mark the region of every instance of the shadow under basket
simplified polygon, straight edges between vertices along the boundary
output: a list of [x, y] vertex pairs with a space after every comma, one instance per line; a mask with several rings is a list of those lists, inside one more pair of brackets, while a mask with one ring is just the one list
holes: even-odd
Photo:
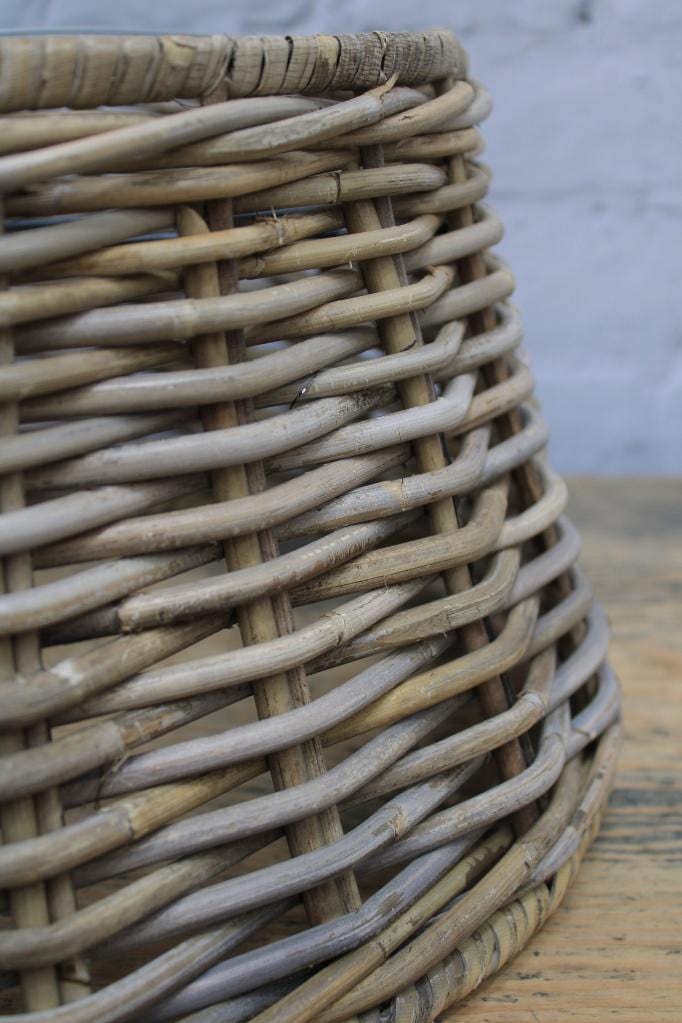
[[420, 1023], [434, 1018], [509, 961], [558, 906], [596, 828], [612, 782], [619, 741], [619, 686], [605, 659], [608, 627], [576, 562], [580, 541], [565, 517], [566, 488], [544, 458], [548, 434], [533, 396], [510, 272], [489, 250], [502, 238], [502, 222], [483, 202], [489, 182], [477, 126], [491, 106], [486, 89], [468, 77], [466, 56], [451, 33], [273, 38], [102, 36], [5, 37], [0, 42], [1, 335], [0, 554], [3, 560], [0, 767], [0, 1006], [30, 1023], [187, 1020], [193, 1023]]

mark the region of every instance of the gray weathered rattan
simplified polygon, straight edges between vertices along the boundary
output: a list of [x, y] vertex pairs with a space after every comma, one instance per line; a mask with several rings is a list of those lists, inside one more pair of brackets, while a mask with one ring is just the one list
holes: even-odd
[[576, 564], [578, 538], [563, 514], [566, 488], [545, 460], [547, 432], [533, 398], [509, 270], [488, 251], [503, 235], [500, 220], [483, 202], [488, 184], [477, 126], [490, 107], [486, 90], [468, 78], [465, 54], [449, 32], [276, 39], [110, 37], [6, 38], [0, 41], [1, 342], [0, 555], [3, 559], [0, 791], [1, 987], [6, 1013], [32, 1023], [187, 1020], [273, 1023], [429, 1021], [503, 965], [556, 908], [595, 829], [611, 783], [619, 737], [619, 689], [606, 660], [606, 622]]

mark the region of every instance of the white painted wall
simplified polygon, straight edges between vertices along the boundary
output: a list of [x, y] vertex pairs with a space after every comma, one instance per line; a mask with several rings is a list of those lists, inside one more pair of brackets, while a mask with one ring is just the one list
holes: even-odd
[[682, 473], [682, 165], [682, 0], [457, 0], [376, 0], [266, 0], [260, 3], [195, 0], [140, 4], [138, 0], [1, 0], [0, 25], [4, 28], [61, 28], [278, 34], [402, 29], [444, 26], [453, 28], [470, 52], [472, 71], [491, 88], [497, 106], [485, 129], [495, 179], [491, 198], [508, 225], [501, 251], [514, 268], [540, 395], [552, 429], [553, 461], [564, 472]]

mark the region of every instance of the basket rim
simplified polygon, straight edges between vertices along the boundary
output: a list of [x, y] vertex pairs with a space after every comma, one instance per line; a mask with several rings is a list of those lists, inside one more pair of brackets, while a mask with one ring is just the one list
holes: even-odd
[[467, 54], [449, 29], [432, 29], [421, 32], [371, 32], [358, 34], [320, 35], [246, 36], [104, 32], [0, 32], [0, 112], [63, 107], [82, 108], [200, 98], [222, 89], [228, 98], [269, 95], [314, 94], [349, 91], [358, 92], [390, 82], [404, 86], [424, 84], [448, 77], [466, 77]]

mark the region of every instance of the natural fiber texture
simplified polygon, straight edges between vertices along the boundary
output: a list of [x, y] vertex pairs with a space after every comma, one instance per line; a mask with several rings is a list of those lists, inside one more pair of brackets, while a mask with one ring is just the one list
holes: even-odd
[[466, 71], [466, 55], [457, 41], [448, 31], [436, 30], [430, 32], [301, 37], [154, 36], [55, 36], [0, 39], [0, 108], [2, 112], [63, 106], [85, 109], [101, 105], [132, 104], [204, 97], [223, 85], [233, 97], [302, 93], [321, 95], [339, 90], [361, 90], [381, 84], [394, 76], [399, 85], [417, 85], [451, 76], [462, 78]]
[[5, 1005], [29, 1023], [113, 1023], [118, 1020], [286, 1023], [426, 1023], [506, 963], [558, 905], [599, 820], [612, 780], [619, 739], [619, 688], [605, 660], [608, 628], [576, 563], [579, 542], [564, 513], [566, 487], [545, 461], [547, 433], [534, 400], [509, 270], [487, 251], [503, 236], [499, 218], [482, 203], [489, 182], [476, 126], [489, 110], [486, 91], [465, 78], [466, 60], [454, 37], [442, 32], [274, 40], [178, 37], [3, 39], [0, 48], [0, 167], [5, 231], [1, 247], [0, 508], [2, 699], [0, 703], [0, 885], [7, 924], [0, 937]]

